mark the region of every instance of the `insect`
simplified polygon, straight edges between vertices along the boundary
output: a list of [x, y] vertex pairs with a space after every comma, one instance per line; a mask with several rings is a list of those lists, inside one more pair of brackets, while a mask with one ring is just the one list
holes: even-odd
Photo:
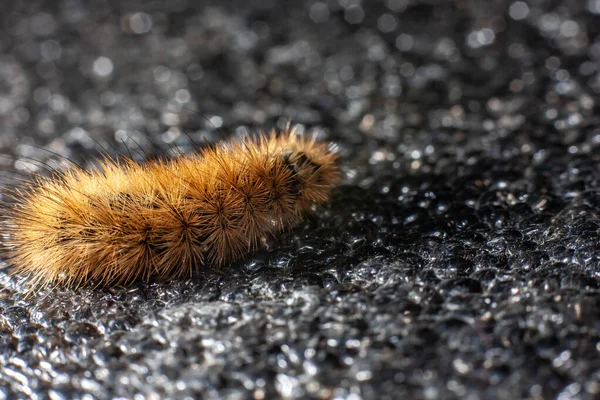
[[3, 247], [14, 272], [28, 277], [34, 288], [55, 283], [78, 287], [90, 284], [97, 286], [129, 284], [137, 280], [165, 279], [191, 275], [194, 271], [206, 266], [216, 268], [235, 260], [256, 249], [261, 239], [292, 227], [316, 206], [327, 201], [340, 174], [336, 163], [338, 156], [333, 145], [317, 141], [315, 136], [299, 135], [289, 126], [283, 131], [215, 144], [190, 155], [184, 155], [168, 160], [153, 160], [140, 164], [127, 158], [116, 159], [105, 156], [98, 169], [88, 170], [76, 167], [45, 177], [38, 177], [28, 185], [9, 192], [10, 203], [4, 206], [5, 227]]

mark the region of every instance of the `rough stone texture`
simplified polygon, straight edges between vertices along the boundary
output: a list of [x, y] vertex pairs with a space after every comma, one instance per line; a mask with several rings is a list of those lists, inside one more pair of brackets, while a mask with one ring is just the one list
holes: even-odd
[[150, 152], [192, 151], [191, 140], [200, 143], [285, 124], [290, 119], [339, 144], [345, 177], [333, 201], [309, 221], [274, 241], [265, 249], [221, 271], [185, 280], [100, 290], [47, 290], [27, 299], [20, 279], [0, 270], [0, 398], [264, 398], [383, 399], [387, 398], [550, 399], [590, 399], [600, 397], [600, 127], [597, 115], [600, 87], [600, 0], [510, 2], [481, 0], [449, 2], [404, 0], [238, 1], [24, 1], [4, 1], [0, 15], [0, 104], [2, 185], [12, 185], [21, 174], [68, 166], [64, 158], [90, 163], [102, 149], [141, 157]]

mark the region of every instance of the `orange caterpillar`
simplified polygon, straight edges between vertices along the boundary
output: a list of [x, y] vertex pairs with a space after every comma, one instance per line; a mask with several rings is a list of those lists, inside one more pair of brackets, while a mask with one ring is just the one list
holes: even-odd
[[4, 247], [15, 272], [29, 276], [35, 288], [46, 284], [64, 284], [77, 287], [91, 283], [102, 285], [128, 284], [136, 280], [163, 279], [188, 275], [201, 266], [219, 266], [239, 258], [256, 248], [261, 238], [292, 227], [315, 205], [326, 202], [330, 197], [333, 183], [338, 180], [337, 155], [327, 144], [317, 142], [315, 137], [300, 136], [288, 127], [280, 136], [276, 132], [256, 138], [217, 144], [190, 156], [181, 156], [168, 161], [154, 160], [141, 165], [129, 159], [123, 161], [105, 158], [99, 169], [90, 171], [75, 168], [46, 177], [39, 177], [27, 187], [12, 191], [10, 196], [14, 201], [7, 206]]

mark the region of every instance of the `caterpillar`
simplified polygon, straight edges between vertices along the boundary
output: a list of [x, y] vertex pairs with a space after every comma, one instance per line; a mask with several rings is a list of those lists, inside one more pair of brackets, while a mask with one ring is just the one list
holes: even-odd
[[340, 179], [335, 146], [317, 141], [315, 136], [300, 135], [289, 124], [283, 131], [219, 143], [205, 147], [194, 154], [137, 163], [130, 158], [103, 157], [98, 168], [88, 170], [78, 166], [43, 177], [38, 176], [28, 184], [10, 191], [7, 196], [11, 200], [4, 205], [4, 252], [13, 272], [27, 277], [33, 287], [58, 284], [74, 287], [87, 286], [127, 285], [137, 280], [160, 280], [189, 276], [203, 267], [217, 268], [242, 257], [258, 247], [261, 238], [289, 229], [313, 211], [314, 207], [329, 201], [333, 185]]

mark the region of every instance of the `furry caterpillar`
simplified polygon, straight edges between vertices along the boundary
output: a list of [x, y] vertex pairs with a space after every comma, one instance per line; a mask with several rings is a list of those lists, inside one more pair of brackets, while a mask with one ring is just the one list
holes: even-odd
[[90, 171], [75, 167], [50, 177], [39, 177], [28, 186], [11, 192], [12, 203], [7, 206], [4, 247], [15, 272], [28, 276], [34, 287], [49, 284], [65, 284], [69, 286], [128, 284], [136, 280], [163, 279], [188, 275], [201, 266], [221, 266], [257, 248], [261, 238], [292, 227], [316, 205], [324, 203], [330, 198], [332, 186], [339, 178], [339, 171], [336, 165], [337, 155], [327, 143], [316, 142], [316, 138], [298, 135], [288, 126], [280, 135], [276, 133], [213, 145], [192, 156], [180, 156], [167, 161], [155, 160], [140, 164], [130, 160], [103, 159], [100, 168]]

